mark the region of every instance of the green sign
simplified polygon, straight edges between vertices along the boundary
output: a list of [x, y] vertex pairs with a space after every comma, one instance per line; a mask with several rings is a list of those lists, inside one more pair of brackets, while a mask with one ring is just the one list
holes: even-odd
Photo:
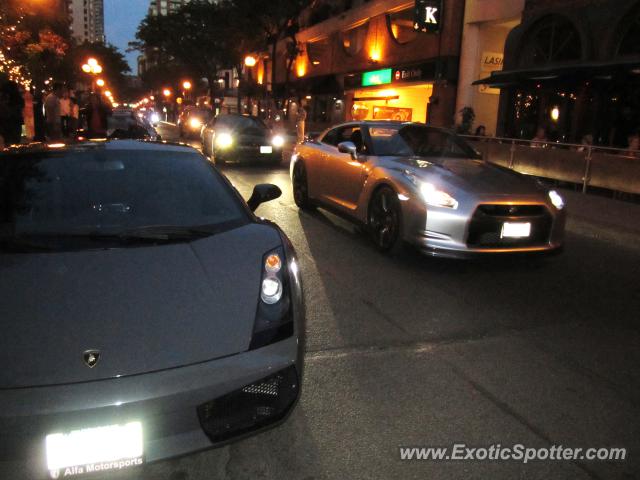
[[392, 82], [392, 69], [382, 69], [380, 70], [372, 71], [364, 73], [362, 79], [362, 87], [388, 84]]

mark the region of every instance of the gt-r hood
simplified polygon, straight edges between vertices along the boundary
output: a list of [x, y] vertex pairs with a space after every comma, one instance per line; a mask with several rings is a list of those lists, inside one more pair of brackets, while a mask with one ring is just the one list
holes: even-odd
[[[2, 334], [0, 341], [0, 389], [81, 382], [138, 374], [188, 365], [246, 351], [251, 340], [259, 293], [263, 254], [281, 244], [280, 236], [274, 228], [267, 225], [252, 224], [190, 243], [159, 246], [41, 254], [0, 255], [0, 304], [2, 308]], [[83, 353], [91, 349], [100, 350], [100, 360], [93, 369], [84, 364]]]
[[463, 159], [439, 159], [435, 162], [430, 162], [426, 159], [404, 159], [402, 163], [411, 166], [411, 170], [425, 181], [432, 181], [443, 187], [448, 186], [470, 193], [494, 195], [531, 195], [540, 194], [540, 188], [534, 180], [511, 170], [479, 160]]

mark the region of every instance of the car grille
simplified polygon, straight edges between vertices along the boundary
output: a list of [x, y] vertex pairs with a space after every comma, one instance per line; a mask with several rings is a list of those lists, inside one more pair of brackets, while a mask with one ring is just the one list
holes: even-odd
[[297, 398], [299, 390], [298, 373], [293, 365], [259, 381], [199, 406], [198, 411], [198, 416], [203, 429], [212, 442], [217, 443], [263, 428], [284, 418], [291, 409]]
[[[470, 222], [467, 240], [467, 246], [474, 248], [521, 248], [541, 246], [549, 243], [553, 219], [548, 209], [543, 205], [520, 205], [486, 204], [477, 208]], [[531, 235], [526, 238], [501, 238], [502, 227], [505, 222], [531, 222]]]

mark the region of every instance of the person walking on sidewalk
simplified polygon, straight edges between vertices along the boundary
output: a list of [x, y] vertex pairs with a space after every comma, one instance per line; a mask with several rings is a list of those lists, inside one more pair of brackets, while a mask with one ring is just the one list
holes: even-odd
[[89, 101], [87, 106], [84, 111], [84, 114], [87, 127], [87, 136], [90, 138], [101, 138], [107, 136], [108, 122], [108, 117], [111, 113], [111, 110], [103, 103], [99, 94], [91, 93], [89, 97]]
[[3, 138], [5, 145], [20, 144], [22, 133], [24, 100], [20, 91], [18, 84], [12, 81], [7, 81], [0, 86], [0, 134]]
[[303, 143], [305, 139], [305, 129], [306, 125], [307, 113], [306, 109], [304, 105], [300, 104], [297, 114], [296, 120], [297, 142], [299, 143]]
[[69, 89], [65, 88], [60, 99], [60, 114], [61, 130], [62, 134], [65, 138], [70, 136], [70, 129], [71, 107], [71, 102]]
[[48, 141], [53, 141], [60, 140], [62, 136], [61, 125], [61, 116], [60, 112], [61, 108], [60, 102], [60, 98], [62, 94], [62, 85], [58, 83], [54, 84], [52, 92], [45, 98], [44, 102], [46, 137]]

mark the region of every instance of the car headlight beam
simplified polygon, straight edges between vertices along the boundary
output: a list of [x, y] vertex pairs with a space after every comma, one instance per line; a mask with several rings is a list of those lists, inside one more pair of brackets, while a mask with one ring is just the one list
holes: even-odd
[[565, 204], [563, 197], [556, 191], [555, 190], [551, 190], [547, 193], [552, 203], [558, 210], [562, 210], [564, 208]]
[[424, 201], [429, 205], [454, 209], [457, 209], [458, 205], [457, 200], [447, 193], [441, 190], [438, 190], [433, 184], [425, 182], [420, 182], [419, 189], [420, 189], [420, 193]]
[[280, 148], [284, 145], [285, 141], [283, 136], [279, 135], [275, 135], [272, 139], [272, 146], [277, 147], [275, 148]]
[[189, 120], [189, 124], [192, 129], [197, 129], [201, 128], [202, 124], [202, 122], [200, 119], [196, 118], [192, 118]]
[[233, 143], [233, 138], [230, 134], [226, 133], [221, 133], [216, 136], [216, 143], [217, 147], [221, 149], [225, 149], [231, 147]]

